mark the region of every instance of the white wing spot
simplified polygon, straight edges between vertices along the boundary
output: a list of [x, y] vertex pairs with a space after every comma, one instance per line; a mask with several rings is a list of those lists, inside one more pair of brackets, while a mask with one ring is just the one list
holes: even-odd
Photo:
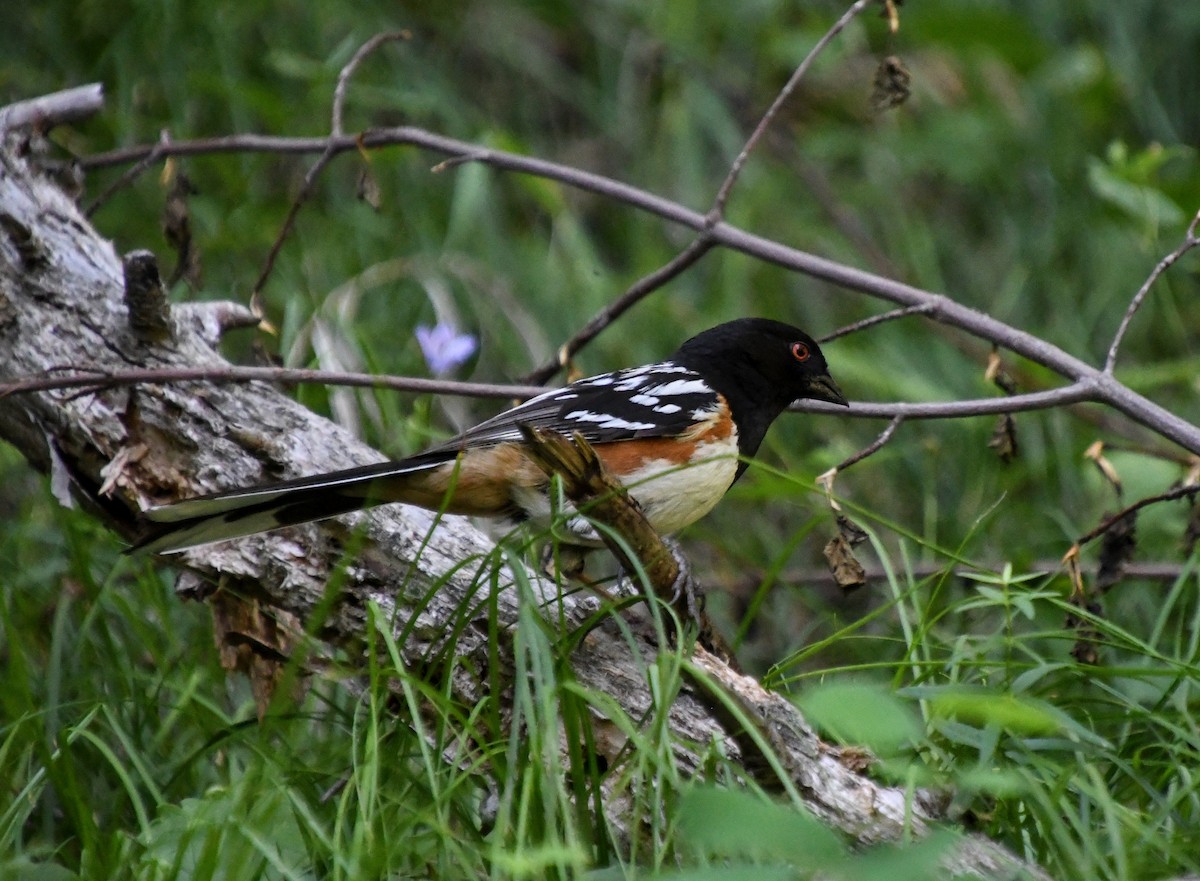
[[633, 403], [645, 406], [652, 407], [659, 403], [659, 398], [649, 395], [640, 393], [631, 396], [629, 400]]
[[662, 404], [664, 405], [657, 406], [653, 408], [654, 412], [665, 414], [673, 414], [680, 411], [681, 407], [675, 404]]
[[679, 396], [701, 394], [711, 394], [713, 390], [701, 379], [690, 379], [688, 380], [675, 380], [655, 386], [645, 390], [645, 394], [664, 396]]
[[639, 388], [644, 385], [647, 381], [646, 377], [641, 376], [630, 378], [625, 378], [614, 386], [614, 390], [625, 392], [631, 391]]
[[655, 423], [631, 421], [606, 413], [598, 413], [586, 410], [576, 410], [564, 415], [565, 420], [592, 423], [596, 423], [600, 428], [634, 430], [643, 430], [655, 428]]

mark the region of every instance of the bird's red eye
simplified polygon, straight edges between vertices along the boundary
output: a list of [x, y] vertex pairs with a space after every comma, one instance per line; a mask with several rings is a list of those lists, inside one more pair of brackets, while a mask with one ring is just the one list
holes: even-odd
[[796, 342], [792, 344], [791, 349], [793, 356], [797, 361], [802, 362], [808, 360], [810, 356], [810, 351], [808, 346], [801, 342]]

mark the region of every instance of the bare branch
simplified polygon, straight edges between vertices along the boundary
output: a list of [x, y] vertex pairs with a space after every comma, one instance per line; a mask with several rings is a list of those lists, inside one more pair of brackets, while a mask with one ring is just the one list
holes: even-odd
[[1193, 497], [1200, 492], [1200, 485], [1190, 484], [1175, 487], [1168, 491], [1141, 499], [1125, 507], [1116, 513], [1109, 516], [1096, 527], [1077, 539], [1074, 544], [1075, 550], [1104, 534], [1116, 524], [1131, 514], [1144, 508], [1161, 502]]
[[261, 315], [259, 296], [269, 277], [284, 243], [294, 226], [296, 218], [302, 206], [311, 195], [316, 180], [322, 171], [336, 155], [336, 151], [330, 146], [318, 157], [306, 174], [300, 190], [293, 201], [288, 213], [270, 249], [258, 276], [251, 290], [251, 308]]
[[34, 126], [46, 131], [60, 124], [77, 121], [91, 116], [103, 109], [104, 99], [103, 86], [100, 82], [72, 88], [8, 105], [0, 109], [0, 132], [26, 126]]
[[118, 192], [131, 184], [164, 155], [162, 148], [170, 142], [169, 130], [164, 128], [160, 132], [160, 137], [159, 141], [152, 150], [127, 169], [119, 178], [107, 187], [88, 205], [84, 212], [86, 217], [90, 218], [110, 199]]
[[732, 190], [751, 153], [767, 130], [782, 107], [791, 96], [818, 56], [847, 25], [869, 5], [878, 0], [857, 0], [818, 41], [796, 69], [761, 119], [733, 163], [729, 172], [718, 191], [712, 211], [714, 217], [723, 217], [725, 206]]
[[1187, 228], [1184, 240], [1176, 249], [1164, 257], [1154, 268], [1133, 298], [1115, 334], [1106, 357], [1104, 372], [1111, 375], [1114, 370], [1119, 348], [1135, 314], [1138, 310], [1154, 284], [1161, 275], [1191, 249], [1200, 244], [1200, 238], [1197, 234], [1197, 230], [1200, 225], [1200, 212], [1198, 212]]
[[[543, 386], [526, 384], [498, 384], [309, 369], [255, 366], [226, 366], [114, 370], [91, 369], [86, 365], [64, 365], [52, 374], [16, 378], [0, 383], [0, 398], [18, 394], [64, 389], [97, 389], [141, 384], [207, 381], [217, 383], [268, 382], [282, 384], [317, 384], [354, 387], [369, 387], [405, 392], [502, 399], [527, 399], [546, 390]], [[940, 419], [992, 415], [999, 413], [1044, 409], [1092, 400], [1092, 393], [1086, 385], [1079, 384], [1059, 389], [1009, 397], [933, 403], [854, 403], [848, 408], [811, 401], [797, 402], [789, 412], [815, 413], [862, 418]], [[247, 322], [239, 321], [236, 326], [246, 326]]]
[[[711, 227], [711, 241], [753, 257], [905, 307], [921, 306], [933, 320], [958, 328], [1021, 355], [1088, 390], [1071, 402], [1087, 399], [1103, 403], [1192, 452], [1200, 453], [1200, 428], [1116, 382], [1110, 375], [1040, 338], [947, 297], [796, 249], [721, 221]], [[176, 141], [163, 150], [165, 155], [182, 155], [212, 152], [313, 152], [329, 149], [334, 152], [406, 143], [451, 156], [467, 156], [496, 168], [543, 177], [601, 195], [701, 232], [708, 227], [709, 217], [670, 200], [613, 179], [556, 163], [478, 146], [414, 128], [404, 127], [366, 132], [359, 137], [294, 139], [259, 136], [238, 136], [189, 142]], [[137, 147], [85, 159], [85, 168], [138, 160], [152, 147]], [[870, 415], [897, 415], [895, 411]]]
[[251, 291], [251, 308], [260, 313], [259, 297], [272, 271], [283, 245], [293, 228], [300, 210], [311, 195], [318, 177], [324, 169], [341, 150], [338, 145], [339, 138], [344, 137], [342, 130], [342, 119], [346, 92], [350, 78], [364, 59], [372, 52], [384, 43], [408, 38], [408, 31], [378, 34], [364, 43], [340, 72], [335, 88], [331, 112], [331, 134], [321, 154], [309, 169], [284, 221], [269, 251], [259, 275]]
[[1000, 414], [1012, 412], [1047, 409], [1084, 402], [1100, 400], [1094, 387], [1089, 382], [1079, 382], [1057, 389], [1016, 395], [1000, 398], [988, 398], [947, 402], [909, 403], [905, 402], [887, 403], [852, 402], [848, 408], [816, 401], [795, 402], [788, 411], [867, 418], [940, 419]]
[[320, 384], [377, 388], [418, 393], [451, 394], [484, 398], [529, 398], [543, 391], [543, 387], [460, 382], [412, 377], [402, 377], [290, 368], [241, 366], [232, 365], [191, 368], [108, 370], [69, 365], [62, 368], [67, 374], [44, 374], [0, 383], [0, 399], [13, 395], [61, 389], [99, 389], [143, 384], [203, 381], [217, 383], [265, 382], [287, 384]]
[[[724, 216], [725, 205], [749, 156], [784, 104], [795, 90], [818, 56], [841, 30], [873, 0], [857, 0], [817, 43], [805, 57], [762, 117], [733, 163], [715, 198], [705, 226], [687, 248], [661, 268], [641, 278], [623, 294], [589, 320], [582, 329], [560, 347], [554, 360], [549, 361], [527, 375], [525, 381], [543, 383], [565, 366], [574, 355], [627, 310], [699, 261], [715, 245], [708, 230]], [[448, 160], [435, 168], [439, 171], [455, 160]]]
[[838, 329], [819, 338], [818, 342], [824, 344], [841, 337], [855, 333], [877, 325], [908, 316], [929, 314], [932, 310], [932, 304], [923, 304], [888, 311], [888, 312], [873, 316]]
[[901, 415], [894, 416], [889, 424], [871, 444], [846, 459], [835, 468], [836, 472], [843, 472], [850, 467], [867, 458], [882, 449], [893, 437], [905, 418]]
[[337, 79], [333, 97], [331, 115], [331, 132], [335, 137], [344, 134], [343, 115], [347, 89], [350, 79], [361, 63], [372, 53], [386, 43], [411, 39], [411, 31], [403, 31], [379, 33], [361, 45], [350, 60], [341, 70]]
[[577, 352], [600, 333], [622, 314], [645, 297], [679, 275], [696, 262], [714, 246], [708, 234], [702, 232], [688, 247], [665, 265], [640, 279], [623, 294], [610, 303], [590, 320], [570, 339], [560, 347], [553, 358], [524, 377], [525, 382], [542, 384], [564, 367]]
[[[815, 482], [824, 492], [830, 508], [836, 514], [843, 533], [858, 528], [843, 516], [840, 503], [834, 498], [833, 487], [835, 479], [844, 470], [874, 454], [889, 442], [904, 420], [906, 416], [896, 415], [891, 420], [889, 424], [871, 444], [846, 459], [838, 465], [831, 468], [816, 477]], [[826, 547], [826, 557], [830, 556], [829, 546]], [[854, 561], [854, 565], [861, 571], [861, 565]]]

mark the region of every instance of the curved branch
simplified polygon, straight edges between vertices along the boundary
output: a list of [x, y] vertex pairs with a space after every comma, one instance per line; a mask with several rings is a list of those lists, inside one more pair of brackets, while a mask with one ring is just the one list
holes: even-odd
[[[285, 384], [317, 384], [354, 387], [367, 387], [406, 392], [503, 399], [526, 399], [546, 391], [542, 385], [500, 384], [310, 369], [229, 365], [198, 367], [112, 369], [92, 368], [85, 365], [64, 365], [40, 374], [0, 382], [0, 399], [12, 395], [78, 388], [88, 393], [103, 389], [144, 384], [161, 384], [206, 381], [216, 383], [263, 382]], [[1095, 400], [1090, 386], [1084, 382], [1058, 389], [1006, 397], [947, 402], [852, 403], [849, 408], [812, 401], [797, 401], [788, 412], [825, 414], [858, 418], [917, 419], [961, 418], [1045, 409]]]
[[851, 6], [817, 42], [800, 63], [762, 117], [736, 157], [718, 191], [706, 219], [706, 226], [690, 244], [665, 265], [638, 280], [623, 294], [600, 311], [558, 349], [555, 357], [526, 376], [527, 381], [543, 383], [565, 366], [570, 358], [626, 311], [698, 262], [715, 244], [709, 233], [711, 226], [724, 218], [727, 201], [751, 153], [819, 55], [832, 41], [872, 0], [857, 0]]
[[[163, 155], [185, 155], [212, 152], [339, 152], [355, 148], [407, 144], [484, 163], [497, 168], [546, 178], [611, 198], [698, 231], [709, 229], [714, 242], [740, 252], [904, 307], [922, 307], [932, 319], [969, 332], [1046, 367], [1073, 382], [1086, 382], [1092, 389], [1091, 399], [1109, 406], [1194, 453], [1200, 454], [1200, 428], [1120, 384], [1110, 375], [1046, 341], [942, 295], [823, 258], [721, 222], [710, 227], [706, 215], [636, 187], [606, 177], [548, 161], [480, 147], [415, 128], [401, 127], [367, 132], [360, 137], [292, 139], [253, 135], [171, 143]], [[153, 147], [136, 147], [84, 159], [85, 168], [136, 161]]]
[[620, 296], [607, 305], [591, 319], [572, 337], [562, 345], [551, 359], [525, 376], [525, 382], [541, 384], [557, 373], [582, 347], [592, 340], [622, 314], [634, 305], [700, 260], [715, 244], [703, 231], [682, 251], [666, 264], [638, 280]]
[[791, 96], [816, 59], [841, 31], [869, 5], [877, 0], [857, 0], [826, 32], [816, 43], [797, 67], [760, 120], [735, 159], [727, 175], [718, 190], [711, 213], [713, 217], [723, 217], [727, 201], [750, 155], [786, 102]]
[[1094, 385], [1086, 380], [1056, 389], [1003, 397], [944, 402], [894, 403], [852, 402], [848, 408], [815, 401], [796, 402], [788, 411], [867, 418], [935, 419], [990, 415], [1047, 409], [1085, 402], [1097, 402], [1101, 400]]
[[336, 81], [331, 108], [331, 134], [336, 136], [344, 134], [344, 107], [350, 79], [364, 60], [385, 43], [409, 40], [412, 32], [405, 30], [377, 34], [362, 44], [352, 57], [340, 71]]
[[1200, 212], [1197, 213], [1187, 228], [1184, 240], [1175, 250], [1165, 256], [1154, 268], [1133, 298], [1119, 325], [1109, 349], [1103, 369], [1107, 375], [1113, 372], [1121, 343], [1135, 315], [1154, 284], [1161, 275], [1191, 249], [1200, 244], [1200, 237], [1197, 233], [1197, 229], [1200, 224]]

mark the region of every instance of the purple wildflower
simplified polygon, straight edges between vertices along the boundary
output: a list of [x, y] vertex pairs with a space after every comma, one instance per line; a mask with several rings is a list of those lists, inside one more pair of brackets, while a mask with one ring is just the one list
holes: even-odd
[[436, 376], [444, 376], [465, 362], [476, 350], [478, 344], [476, 338], [469, 334], [461, 334], [450, 324], [440, 322], [432, 328], [419, 324], [415, 329], [415, 334], [430, 371]]

